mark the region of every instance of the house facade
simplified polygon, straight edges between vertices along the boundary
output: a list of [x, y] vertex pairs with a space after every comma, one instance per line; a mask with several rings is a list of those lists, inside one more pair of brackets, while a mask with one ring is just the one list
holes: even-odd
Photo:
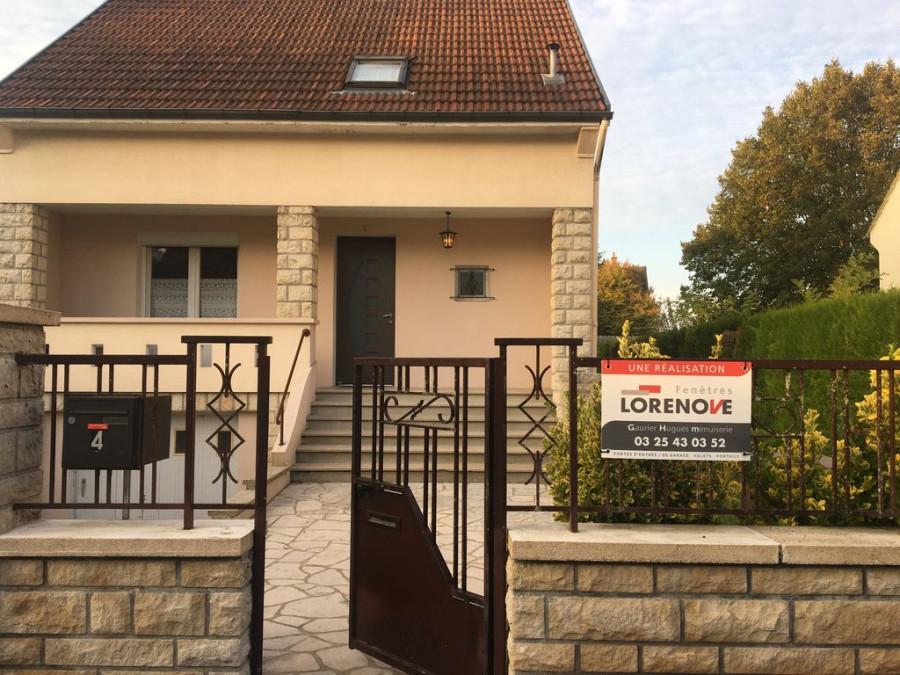
[[900, 173], [898, 173], [887, 192], [885, 199], [875, 217], [868, 234], [871, 243], [879, 253], [879, 270], [881, 274], [880, 284], [882, 289], [895, 288], [900, 287]]
[[[491, 356], [495, 336], [580, 336], [591, 346], [596, 330], [597, 195], [600, 165], [611, 109], [565, 0], [427, 3], [228, 0], [110, 0], [0, 84], [0, 302], [61, 311], [62, 325], [47, 332], [50, 349], [59, 353], [168, 353], [181, 351], [180, 335], [230, 333], [273, 335], [272, 391], [282, 389], [302, 328], [311, 330], [291, 392], [291, 436], [296, 439], [315, 389], [350, 383], [353, 356]], [[549, 354], [556, 388], [563, 388], [563, 354]], [[456, 232], [453, 248], [443, 247], [440, 232]]]

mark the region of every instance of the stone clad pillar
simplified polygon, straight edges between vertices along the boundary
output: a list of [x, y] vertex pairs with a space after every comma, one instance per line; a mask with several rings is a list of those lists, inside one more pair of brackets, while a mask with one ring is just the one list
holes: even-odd
[[[591, 209], [581, 208], [561, 208], [555, 210], [552, 218], [551, 299], [551, 335], [555, 338], [583, 338], [584, 346], [579, 349], [579, 355], [589, 355], [594, 353], [593, 345], [596, 340], [596, 328], [593, 308], [596, 302], [592, 292], [593, 286], [592, 278], [597, 261], [597, 252], [593, 248], [593, 222]], [[552, 353], [551, 375], [554, 402], [559, 406], [568, 388], [568, 370], [567, 349], [556, 346]]]
[[276, 314], [277, 318], [317, 318], [318, 268], [318, 257], [319, 249], [317, 208], [309, 206], [279, 206], [277, 210], [277, 293]]
[[40, 496], [42, 489], [42, 417], [43, 411], [44, 367], [35, 365], [18, 366], [15, 359], [15, 353], [42, 354], [45, 344], [44, 325], [59, 325], [59, 313], [4, 304], [0, 304], [0, 534], [38, 517], [38, 512], [25, 510], [13, 511], [12, 503], [26, 501]]
[[40, 206], [29, 204], [0, 203], [0, 302], [8, 304], [39, 309], [45, 309], [47, 292], [47, 267], [49, 212]]

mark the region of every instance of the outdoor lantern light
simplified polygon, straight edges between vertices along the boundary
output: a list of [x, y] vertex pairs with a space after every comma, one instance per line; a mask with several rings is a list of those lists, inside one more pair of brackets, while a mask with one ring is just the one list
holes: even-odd
[[447, 217], [446, 229], [440, 232], [441, 241], [444, 248], [449, 249], [453, 247], [457, 233], [451, 230], [449, 222], [451, 213], [450, 211], [446, 211], [446, 219]]

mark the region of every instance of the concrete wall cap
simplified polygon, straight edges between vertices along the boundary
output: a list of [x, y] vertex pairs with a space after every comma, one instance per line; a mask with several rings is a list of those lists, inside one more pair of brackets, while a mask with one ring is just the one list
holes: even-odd
[[225, 525], [220, 521], [197, 521], [193, 530], [183, 530], [181, 521], [111, 521], [88, 520], [41, 520], [0, 535], [0, 557], [94, 557], [163, 558], [180, 557], [223, 558], [238, 557], [251, 549], [253, 525], [249, 520], [233, 521]]
[[657, 563], [751, 564], [900, 566], [900, 530], [842, 527], [760, 527], [672, 525], [582, 524], [574, 535], [562, 524], [514, 526], [509, 528], [509, 550], [512, 559], [523, 561], [559, 561]]
[[32, 325], [37, 326], [56, 326], [60, 324], [60, 313], [58, 312], [19, 306], [4, 304], [0, 304], [0, 324]]
[[782, 563], [797, 565], [875, 565], [900, 566], [900, 530], [852, 527], [754, 527], [756, 531], [778, 543], [782, 550]]
[[749, 528], [726, 526], [678, 525], [580, 524], [578, 533], [570, 533], [564, 524], [541, 526], [514, 526], [509, 528], [509, 552], [513, 560], [552, 561], [694, 563], [699, 564], [778, 564], [779, 545], [771, 539]]

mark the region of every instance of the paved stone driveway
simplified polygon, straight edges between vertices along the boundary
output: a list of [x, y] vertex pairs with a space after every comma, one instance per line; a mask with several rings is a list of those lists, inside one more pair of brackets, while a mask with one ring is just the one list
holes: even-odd
[[349, 484], [292, 484], [270, 503], [268, 511], [268, 519], [264, 643], [264, 673], [306, 673], [374, 675], [400, 672], [347, 647], [350, 543]]
[[[347, 484], [310, 484], [291, 484], [269, 504], [268, 519], [264, 643], [264, 670], [265, 674], [306, 673], [372, 675], [400, 672], [348, 647], [350, 488]], [[473, 488], [470, 497], [469, 589], [480, 589], [483, 577], [481, 497], [479, 488]], [[440, 484], [438, 491], [438, 541], [448, 560], [452, 529], [452, 485]], [[510, 489], [510, 500], [531, 503], [533, 488]], [[510, 522], [550, 518], [545, 514], [511, 514]]]

